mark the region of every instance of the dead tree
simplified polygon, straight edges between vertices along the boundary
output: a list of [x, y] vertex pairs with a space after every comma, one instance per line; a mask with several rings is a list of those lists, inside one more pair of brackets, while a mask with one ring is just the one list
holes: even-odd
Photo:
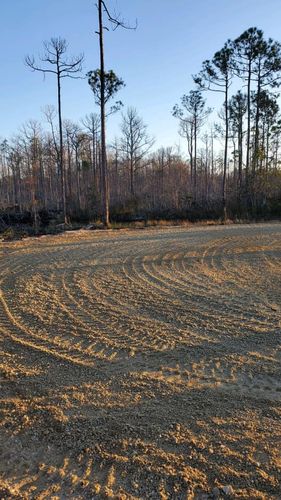
[[91, 136], [91, 140], [92, 146], [91, 144], [92, 154], [92, 169], [94, 181], [94, 187], [97, 192], [98, 181], [98, 177], [97, 173], [98, 167], [98, 150], [100, 138], [100, 122], [98, 114], [90, 113], [88, 116], [87, 114], [83, 120], [82, 118], [82, 123], [84, 127]]
[[122, 130], [121, 146], [121, 150], [129, 164], [130, 189], [130, 193], [133, 198], [135, 195], [135, 174], [141, 161], [147, 154], [153, 145], [155, 141], [147, 132], [147, 126], [139, 116], [136, 109], [130, 106], [122, 117], [121, 132]]
[[61, 96], [61, 82], [62, 78], [81, 78], [77, 75], [82, 71], [82, 63], [84, 58], [83, 54], [78, 55], [77, 57], [69, 58], [65, 56], [67, 51], [68, 45], [65, 39], [57, 38], [52, 38], [50, 42], [44, 42], [44, 54], [40, 58], [40, 62], [49, 64], [49, 67], [43, 67], [39, 64], [36, 63], [34, 56], [27, 56], [25, 59], [26, 65], [34, 71], [42, 72], [44, 76], [49, 73], [56, 75], [57, 85], [57, 101], [58, 111], [59, 133], [59, 141], [60, 145], [59, 150], [59, 170], [61, 186], [61, 198], [63, 214], [65, 223], [68, 222], [66, 202], [66, 189], [64, 164], [63, 141], [63, 136]]

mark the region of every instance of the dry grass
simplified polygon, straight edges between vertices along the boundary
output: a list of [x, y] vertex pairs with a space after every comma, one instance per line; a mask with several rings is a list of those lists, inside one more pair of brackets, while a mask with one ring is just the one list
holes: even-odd
[[35, 499], [141, 498], [182, 499], [225, 497], [247, 499], [281, 499], [281, 423], [280, 340], [281, 224], [260, 225], [201, 228], [168, 228], [138, 231], [96, 232], [84, 231], [0, 244], [0, 363], [1, 385], [0, 412], [0, 498]]
[[[172, 220], [164, 219], [150, 219], [146, 220], [142, 220], [124, 223], [120, 222], [114, 222], [110, 225], [112, 229], [134, 229], [157, 228], [184, 227], [187, 228], [194, 228], [198, 226], [211, 226], [216, 225], [225, 224], [229, 225], [234, 223], [234, 221], [229, 219], [223, 222], [218, 219], [216, 220], [203, 220], [196, 222], [191, 222], [185, 219], [170, 219]], [[101, 226], [96, 228], [101, 228]]]

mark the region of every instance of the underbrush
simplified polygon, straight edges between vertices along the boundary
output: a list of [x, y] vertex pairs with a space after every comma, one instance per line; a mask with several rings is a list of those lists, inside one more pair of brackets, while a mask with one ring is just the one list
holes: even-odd
[[20, 240], [30, 237], [39, 237], [45, 235], [56, 235], [64, 232], [70, 230], [74, 231], [77, 230], [82, 229], [83, 226], [80, 224], [65, 224], [51, 224], [47, 226], [43, 227], [35, 228], [33, 226], [25, 225], [8, 226], [0, 232], [0, 241], [4, 241], [6, 242]]
[[113, 221], [107, 229], [100, 219], [86, 224], [72, 222], [67, 224], [63, 223], [56, 223], [52, 222], [45, 226], [40, 226], [35, 229], [34, 226], [26, 224], [18, 224], [0, 228], [0, 241], [8, 242], [12, 241], [21, 240], [30, 237], [39, 237], [45, 235], [57, 235], [68, 231], [87, 230], [93, 231], [106, 229], [115, 230], [141, 230], [146, 229], [176, 227], [188, 228], [206, 226], [241, 224], [245, 224], [261, 222], [265, 222], [272, 219], [242, 219], [237, 218], [224, 220], [223, 218], [192, 221], [185, 219], [143, 219], [137, 218], [136, 220], [117, 222]]

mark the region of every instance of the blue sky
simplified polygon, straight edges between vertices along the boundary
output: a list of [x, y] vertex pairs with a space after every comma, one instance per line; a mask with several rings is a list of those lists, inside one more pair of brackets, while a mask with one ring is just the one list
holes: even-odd
[[[189, 91], [193, 86], [191, 75], [197, 73], [204, 59], [212, 57], [215, 51], [220, 49], [228, 38], [234, 38], [250, 26], [257, 26], [264, 30], [266, 36], [281, 40], [281, 0], [107, 0], [108, 7], [118, 11], [133, 24], [138, 18], [138, 29], [134, 31], [119, 30], [105, 33], [106, 68], [112, 69], [126, 81], [126, 87], [118, 96], [126, 106], [135, 106], [147, 125], [150, 133], [157, 139], [156, 146], [179, 145], [177, 121], [171, 115], [172, 106], [178, 102], [182, 94]], [[98, 66], [98, 40], [94, 32], [97, 27], [97, 15], [94, 0], [11, 0], [7, 2], [1, 0], [1, 16], [0, 45], [2, 49], [1, 65], [0, 120], [0, 137], [8, 137], [17, 132], [22, 124], [30, 119], [42, 120], [42, 107], [56, 103], [55, 79], [48, 75], [44, 81], [41, 74], [33, 73], [24, 66], [24, 55], [40, 53], [43, 41], [55, 36], [66, 38], [69, 43], [69, 54], [85, 53], [84, 73]], [[63, 117], [76, 121], [92, 111], [97, 111], [90, 88], [84, 80], [65, 80], [63, 84]], [[119, 134], [120, 113], [108, 121], [108, 135], [109, 141]], [[210, 95], [207, 103], [212, 106], [214, 97]]]

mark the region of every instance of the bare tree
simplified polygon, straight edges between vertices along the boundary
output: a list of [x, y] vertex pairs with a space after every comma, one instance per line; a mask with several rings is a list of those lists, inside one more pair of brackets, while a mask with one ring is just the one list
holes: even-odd
[[0, 148], [1, 170], [1, 174], [2, 178], [1, 187], [1, 206], [4, 207], [9, 206], [10, 202], [10, 194], [9, 183], [10, 185], [9, 179], [10, 175], [9, 174], [9, 165], [8, 158], [10, 151], [10, 147], [9, 143], [7, 139], [4, 139], [0, 144]]
[[100, 120], [98, 115], [94, 113], [90, 113], [90, 114], [85, 116], [85, 118], [81, 120], [83, 126], [87, 130], [91, 137], [92, 151], [92, 169], [94, 180], [95, 190], [97, 190], [97, 181], [98, 177], [97, 173], [98, 161], [98, 151], [100, 136]]
[[131, 196], [135, 196], [135, 184], [134, 180], [136, 171], [139, 166], [141, 161], [151, 148], [154, 143], [154, 139], [150, 137], [147, 131], [147, 125], [145, 125], [141, 117], [139, 117], [135, 108], [129, 107], [126, 113], [121, 117], [123, 118], [121, 126], [122, 135], [121, 144], [121, 150], [125, 156], [126, 159], [129, 163], [130, 179], [130, 192]]
[[57, 85], [57, 101], [58, 111], [59, 133], [59, 168], [61, 183], [61, 193], [62, 207], [65, 223], [68, 222], [66, 202], [66, 189], [64, 164], [63, 141], [62, 111], [61, 86], [61, 82], [62, 78], [81, 78], [77, 75], [82, 71], [82, 64], [84, 57], [82, 53], [76, 57], [69, 58], [65, 55], [67, 51], [68, 45], [65, 39], [57, 38], [52, 38], [50, 42], [44, 42], [44, 54], [40, 58], [41, 62], [50, 66], [46, 67], [42, 67], [40, 63], [36, 63], [34, 56], [27, 56], [25, 59], [26, 65], [34, 71], [42, 72], [44, 76], [49, 73], [56, 75]]

